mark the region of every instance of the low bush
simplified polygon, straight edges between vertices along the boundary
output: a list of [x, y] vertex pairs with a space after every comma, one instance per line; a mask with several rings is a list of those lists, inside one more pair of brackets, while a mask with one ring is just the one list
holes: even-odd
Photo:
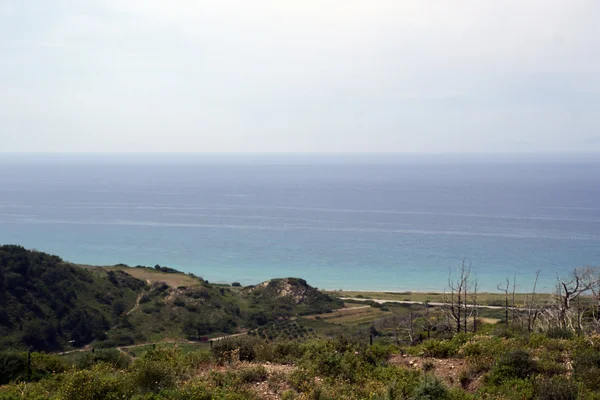
[[444, 383], [439, 379], [433, 375], [427, 374], [418, 385], [417, 385], [411, 398], [413, 400], [450, 400], [450, 392]]
[[[213, 343], [212, 351], [217, 362], [222, 363], [234, 361], [254, 361], [256, 357], [255, 345], [256, 345], [260, 342], [259, 340], [249, 336], [242, 337], [240, 336], [217, 341]], [[232, 354], [236, 354], [237, 360], [232, 359]]]
[[447, 358], [451, 356], [453, 352], [453, 347], [450, 342], [445, 340], [440, 340], [433, 339], [425, 341], [421, 346], [422, 354], [425, 357], [443, 358]]
[[187, 366], [197, 369], [205, 366], [210, 364], [214, 362], [214, 358], [212, 353], [208, 351], [202, 350], [198, 350], [185, 354], [184, 359]]
[[58, 356], [44, 353], [32, 353], [31, 356], [32, 379], [37, 380], [52, 374], [65, 372], [69, 369], [70, 365], [62, 358]]
[[103, 399], [108, 399], [131, 398], [135, 393], [135, 387], [129, 379], [128, 375], [114, 372], [102, 366], [95, 366], [91, 369], [74, 371], [63, 374], [61, 381], [60, 387], [58, 388], [59, 398], [74, 400]]
[[113, 369], [122, 370], [128, 368], [131, 363], [131, 358], [120, 351], [116, 349], [104, 349], [100, 350], [96, 350], [93, 352], [87, 352], [79, 355], [75, 360], [74, 364], [77, 369], [87, 369], [100, 362], [110, 365]]
[[551, 339], [572, 339], [575, 337], [575, 333], [571, 329], [556, 327], [550, 327], [546, 332], [546, 336]]
[[238, 370], [236, 373], [238, 380], [243, 384], [256, 382], [260, 382], [266, 380], [268, 375], [267, 370], [262, 366], [257, 366], [253, 367]]
[[515, 400], [531, 399], [535, 399], [535, 390], [533, 380], [529, 379], [525, 379], [511, 378], [498, 383], [499, 384], [487, 385], [485, 386], [478, 391], [479, 398], [492, 399]]
[[157, 361], [146, 359], [136, 360], [136, 361], [133, 365], [133, 380], [142, 392], [158, 392], [164, 389], [169, 389], [175, 387], [177, 377], [170, 363], [166, 361]]
[[28, 374], [27, 363], [27, 354], [22, 352], [4, 351], [0, 353], [0, 384], [5, 384], [12, 381], [24, 379]]
[[537, 369], [536, 363], [528, 352], [522, 349], [518, 349], [509, 352], [501, 356], [496, 362], [492, 368], [489, 378], [491, 383], [496, 384], [512, 379], [525, 379], [530, 378]]
[[539, 400], [577, 400], [579, 397], [579, 388], [577, 384], [568, 378], [561, 376], [556, 376], [551, 378], [538, 380], [535, 384], [535, 398]]
[[584, 384], [589, 390], [600, 390], [600, 351], [592, 347], [584, 347], [576, 350], [573, 359], [573, 374], [576, 379]]

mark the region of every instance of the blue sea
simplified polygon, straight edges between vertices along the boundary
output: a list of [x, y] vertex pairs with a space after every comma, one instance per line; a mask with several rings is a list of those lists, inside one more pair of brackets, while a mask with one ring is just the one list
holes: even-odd
[[481, 290], [496, 291], [496, 285], [516, 274], [518, 290], [530, 290], [536, 271], [541, 270], [539, 287], [551, 291], [557, 275], [565, 275], [576, 266], [600, 266], [600, 157], [587, 156], [383, 155], [298, 155], [120, 154], [46, 155], [0, 154], [0, 243], [17, 244], [55, 254], [75, 263], [110, 265], [118, 263], [169, 266], [201, 276], [210, 281], [252, 284], [274, 277], [299, 276], [318, 288], [399, 291], [411, 290], [443, 291], [451, 272], [464, 261], [471, 264]]

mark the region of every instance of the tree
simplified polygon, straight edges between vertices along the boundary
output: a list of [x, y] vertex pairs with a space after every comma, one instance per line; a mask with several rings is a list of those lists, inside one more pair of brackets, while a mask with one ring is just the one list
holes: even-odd
[[445, 308], [449, 316], [453, 321], [456, 327], [456, 333], [460, 333], [462, 330], [467, 331], [468, 307], [468, 288], [470, 283], [469, 279], [471, 270], [471, 264], [467, 265], [464, 260], [458, 270], [459, 274], [455, 281], [452, 277], [452, 273], [450, 272], [448, 280], [448, 287], [450, 291], [450, 298], [446, 297], [446, 304]]
[[477, 332], [477, 327], [478, 307], [477, 299], [478, 287], [478, 282], [476, 278], [473, 285], [473, 332]]
[[505, 323], [507, 327], [509, 323], [509, 292], [510, 282], [508, 278], [506, 280], [506, 285], [507, 286], [503, 287], [499, 284], [497, 285], [497, 289], [500, 291], [504, 292], [505, 296], [505, 307], [504, 305], [505, 313]]
[[[557, 276], [557, 304], [558, 308], [557, 319], [558, 326], [563, 329], [573, 329], [572, 312], [571, 308], [573, 301], [579, 298], [579, 296], [590, 289], [592, 285], [590, 281], [586, 277], [586, 270], [581, 268], [577, 268], [572, 271], [570, 278], [560, 280]], [[580, 320], [581, 309], [578, 309], [577, 319]]]
[[527, 308], [527, 319], [528, 327], [527, 325], [528, 332], [532, 332], [535, 325], [536, 320], [539, 314], [539, 309], [537, 308], [535, 300], [537, 284], [539, 279], [540, 270], [537, 269], [532, 291], [531, 297], [527, 296], [526, 300]]

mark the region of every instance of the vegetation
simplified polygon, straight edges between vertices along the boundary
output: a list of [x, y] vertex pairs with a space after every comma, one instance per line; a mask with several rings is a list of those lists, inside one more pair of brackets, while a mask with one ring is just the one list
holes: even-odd
[[[122, 398], [151, 399], [251, 399], [269, 398], [290, 399], [452, 399], [598, 399], [600, 337], [553, 339], [544, 334], [523, 332], [509, 339], [501, 331], [495, 331], [486, 335], [462, 334], [447, 340], [432, 339], [416, 346], [402, 346], [378, 343], [370, 344], [357, 335], [338, 336], [332, 339], [282, 340], [269, 341], [252, 335], [240, 336], [215, 342], [211, 350], [164, 346], [150, 347], [132, 356], [113, 349], [78, 353], [66, 356], [32, 353], [29, 368], [25, 352], [0, 352], [1, 398], [102, 399]], [[447, 350], [435, 354], [445, 359], [428, 357], [437, 346]]]
[[[116, 266], [105, 268], [76, 266], [63, 262], [60, 258], [14, 246], [1, 246], [0, 251], [0, 341], [0, 399], [264, 399], [375, 399], [600, 399], [599, 281], [596, 270], [575, 270], [570, 278], [558, 280], [556, 294], [535, 294], [514, 294], [515, 278], [498, 287], [501, 295], [498, 306], [487, 308], [479, 302], [486, 297], [477, 291], [477, 284], [464, 264], [454, 279], [449, 279], [448, 295], [437, 305], [364, 302], [343, 304], [341, 300], [312, 288], [301, 278], [276, 279], [254, 286], [212, 285], [198, 277], [159, 268]], [[87, 344], [91, 346], [62, 354], [57, 350]], [[167, 338], [170, 343], [155, 343]]]
[[[123, 264], [110, 267], [84, 267], [65, 263], [59, 257], [25, 249], [19, 246], [0, 246], [0, 349], [16, 349], [40, 351], [56, 351], [92, 343], [95, 348], [119, 347], [171, 338], [191, 340], [205, 340], [209, 337], [243, 332], [259, 328], [271, 321], [283, 322], [300, 315], [323, 312], [342, 307], [343, 303], [310, 287], [304, 280], [292, 278], [274, 280], [254, 287], [247, 288], [212, 285], [198, 277], [157, 265], [153, 269], [141, 266], [130, 268]], [[304, 335], [304, 329], [299, 328], [289, 331], [291, 337]]]
[[53, 350], [60, 349], [68, 344], [81, 345], [92, 341], [105, 339], [105, 333], [120, 312], [134, 304], [136, 293], [144, 287], [144, 283], [124, 273], [117, 271], [98, 273], [64, 263], [59, 257], [26, 250], [19, 246], [0, 246], [0, 348], [30, 348], [34, 350]]

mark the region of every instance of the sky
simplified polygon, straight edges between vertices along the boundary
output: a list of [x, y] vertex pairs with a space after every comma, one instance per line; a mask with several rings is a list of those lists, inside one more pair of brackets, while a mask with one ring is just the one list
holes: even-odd
[[600, 152], [600, 0], [307, 0], [297, 1], [275, 0], [0, 0], [0, 152], [393, 152], [412, 153], [569, 152]]

